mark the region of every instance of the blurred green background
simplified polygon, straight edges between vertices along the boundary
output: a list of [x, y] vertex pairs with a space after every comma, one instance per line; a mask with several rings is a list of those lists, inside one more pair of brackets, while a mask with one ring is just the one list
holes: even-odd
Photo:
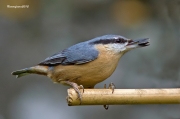
[[[43, 76], [31, 75], [17, 79], [9, 73], [15, 70], [35, 65], [47, 57], [76, 43], [94, 38], [95, 37], [107, 34], [116, 34], [124, 36], [128, 38], [134, 39], [147, 37], [151, 39], [151, 45], [147, 47], [134, 50], [129, 52], [123, 56], [115, 72], [110, 78], [96, 86], [96, 88], [103, 88], [104, 84], [114, 83], [117, 88], [175, 88], [180, 87], [180, 0], [90, 0], [43, 0], [0, 0], [0, 63], [1, 70], [0, 89], [0, 119], [75, 119], [93, 119], [100, 118], [107, 119], [111, 118], [132, 119], [175, 119], [180, 118], [180, 105], [125, 105], [111, 106], [107, 112], [102, 106], [86, 106], [68, 107], [66, 101], [67, 91], [67, 87], [60, 84], [55, 84], [49, 79]], [[7, 8], [7, 5], [29, 5], [29, 8]]]

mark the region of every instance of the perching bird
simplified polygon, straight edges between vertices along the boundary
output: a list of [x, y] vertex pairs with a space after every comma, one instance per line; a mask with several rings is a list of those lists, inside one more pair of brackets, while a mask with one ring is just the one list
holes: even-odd
[[94, 88], [95, 85], [105, 80], [112, 75], [112, 74], [116, 68], [120, 59], [123, 54], [132, 49], [140, 47], [144, 47], [149, 45], [149, 38], [145, 38], [137, 40], [134, 40], [128, 39], [119, 35], [105, 35], [87, 41], [76, 44], [47, 58], [46, 59], [35, 66], [28, 68], [23, 69], [12, 72], [12, 75], [16, 75], [17, 78], [29, 74], [37, 74], [44, 75], [50, 78], [55, 82], [57, 82], [63, 84], [72, 86], [77, 93], [80, 100], [81, 102], [81, 94], [79, 89], [79, 85], [80, 86], [84, 88]]

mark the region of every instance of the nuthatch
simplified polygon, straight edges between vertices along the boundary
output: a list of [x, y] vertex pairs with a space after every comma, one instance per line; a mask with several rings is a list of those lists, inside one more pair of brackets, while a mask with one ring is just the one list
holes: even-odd
[[37, 74], [44, 75], [50, 78], [55, 82], [57, 82], [63, 84], [72, 86], [73, 88], [77, 93], [80, 100], [81, 102], [81, 94], [79, 89], [81, 85], [82, 88], [94, 88], [95, 85], [103, 81], [112, 75], [118, 64], [118, 62], [122, 55], [126, 53], [128, 51], [135, 48], [148, 46], [149, 44], [149, 38], [145, 38], [137, 40], [134, 40], [128, 39], [119, 35], [105, 35], [90, 40], [88, 41], [82, 42], [72, 46], [49, 57], [44, 60], [37, 65], [32, 67], [19, 70], [12, 72], [12, 75], [16, 75], [17, 78], [29, 74]]

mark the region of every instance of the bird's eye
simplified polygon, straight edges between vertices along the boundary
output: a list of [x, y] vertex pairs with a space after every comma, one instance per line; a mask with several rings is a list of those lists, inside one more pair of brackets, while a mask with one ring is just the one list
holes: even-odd
[[121, 38], [120, 38], [116, 40], [116, 43], [125, 43], [127, 41]]

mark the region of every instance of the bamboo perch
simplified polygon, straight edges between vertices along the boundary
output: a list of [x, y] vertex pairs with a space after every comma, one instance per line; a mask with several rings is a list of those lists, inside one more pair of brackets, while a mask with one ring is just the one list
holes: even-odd
[[[78, 99], [77, 94], [74, 90], [75, 89], [68, 89], [68, 94], [67, 101], [69, 106], [86, 105], [113, 105], [136, 104], [180, 104], [180, 88], [175, 88], [171, 89], [115, 89], [113, 95], [111, 89], [84, 89], [84, 93], [82, 93], [82, 100], [81, 104], [80, 105], [80, 100]], [[82, 88], [81, 91], [82, 92]]]

